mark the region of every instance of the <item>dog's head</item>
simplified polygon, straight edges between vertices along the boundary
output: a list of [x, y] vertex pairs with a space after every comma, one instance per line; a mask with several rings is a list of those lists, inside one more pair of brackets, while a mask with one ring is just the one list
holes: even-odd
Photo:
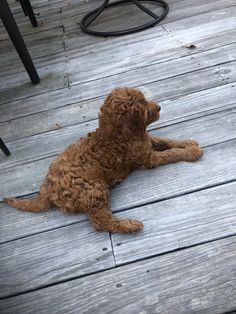
[[112, 132], [115, 136], [115, 132], [121, 138], [128, 140], [131, 138], [137, 137], [145, 133], [146, 127], [151, 123], [159, 119], [161, 107], [154, 101], [148, 101], [140, 90], [137, 89], [124, 87], [125, 88], [115, 88], [105, 99], [104, 103], [100, 109], [99, 120], [99, 124], [100, 128], [105, 128], [108, 132]]

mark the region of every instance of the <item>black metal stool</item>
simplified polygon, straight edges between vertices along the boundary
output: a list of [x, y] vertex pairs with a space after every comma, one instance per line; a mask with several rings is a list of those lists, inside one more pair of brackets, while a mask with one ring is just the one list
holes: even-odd
[[[109, 0], [105, 0], [102, 6], [90, 12], [83, 17], [80, 23], [80, 26], [83, 31], [89, 34], [106, 37], [109, 36], [116, 36], [134, 33], [151, 27], [160, 22], [167, 14], [169, 10], [169, 6], [165, 1], [161, 0], [140, 0], [143, 2], [155, 3], [156, 4], [163, 8], [162, 12], [159, 16], [141, 4], [139, 0], [120, 0], [109, 4]], [[87, 27], [106, 9], [116, 6], [121, 5], [126, 3], [132, 3], [136, 5], [140, 9], [153, 18], [153, 21], [148, 22], [143, 25], [135, 27], [128, 29], [117, 31], [113, 31], [101, 32], [92, 30]]]
[[2, 139], [0, 137], [0, 148], [4, 153], [6, 156], [10, 156], [11, 153], [10, 152]]

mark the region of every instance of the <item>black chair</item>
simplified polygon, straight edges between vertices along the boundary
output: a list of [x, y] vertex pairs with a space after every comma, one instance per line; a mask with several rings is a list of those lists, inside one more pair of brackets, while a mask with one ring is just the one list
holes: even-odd
[[[17, 50], [19, 56], [22, 61], [29, 76], [32, 82], [36, 84], [40, 82], [40, 80], [36, 70], [29, 53], [18, 28], [9, 6], [6, 0], [0, 0], [0, 17], [16, 50]], [[30, 19], [33, 26], [37, 26], [37, 22], [36, 20], [31, 6], [29, 0], [19, 0], [26, 15], [28, 15]]]
[[10, 154], [11, 154], [9, 150], [2, 139], [0, 137], [0, 147], [2, 151], [3, 151], [6, 156], [10, 156]]
[[[80, 26], [83, 32], [87, 33], [92, 35], [105, 37], [112, 36], [118, 36], [122, 35], [129, 34], [136, 32], [152, 27], [161, 21], [168, 14], [169, 8], [168, 4], [162, 0], [120, 0], [109, 3], [110, 0], [104, 0], [104, 3], [99, 7], [86, 14], [82, 19], [80, 23]], [[95, 21], [98, 16], [105, 10], [115, 6], [119, 6], [127, 3], [132, 3], [138, 7], [141, 10], [147, 14], [152, 17], [152, 20], [142, 25], [131, 28], [118, 31], [108, 31], [104, 32], [91, 30], [88, 27], [91, 23]], [[160, 15], [158, 15], [140, 3], [142, 2], [148, 2], [153, 3], [162, 8], [162, 11]]]

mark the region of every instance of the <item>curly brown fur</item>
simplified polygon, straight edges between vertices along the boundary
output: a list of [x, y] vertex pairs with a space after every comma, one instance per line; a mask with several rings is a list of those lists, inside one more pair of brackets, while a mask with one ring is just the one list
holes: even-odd
[[133, 232], [141, 230], [143, 226], [142, 222], [135, 220], [114, 218], [109, 208], [108, 199], [110, 188], [119, 182], [135, 169], [142, 169], [151, 168], [170, 163], [181, 161], [194, 161], [200, 158], [204, 151], [192, 140], [177, 141], [164, 138], [154, 137], [146, 132], [146, 127], [159, 118], [160, 107], [156, 102], [146, 100], [141, 91], [131, 88], [115, 88], [106, 98], [100, 109], [99, 118], [99, 127], [94, 131], [66, 148], [51, 164], [47, 175], [36, 198], [32, 200], [23, 200], [9, 197], [4, 200], [7, 204], [22, 210], [33, 211], [42, 211], [54, 206], [58, 207], [65, 212], [81, 212], [86, 213], [97, 230], [116, 232]]

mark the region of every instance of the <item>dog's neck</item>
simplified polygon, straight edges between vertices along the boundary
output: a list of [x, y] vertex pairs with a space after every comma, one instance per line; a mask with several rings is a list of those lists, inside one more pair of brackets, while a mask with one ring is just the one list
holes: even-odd
[[122, 123], [122, 120], [117, 118], [117, 115], [108, 114], [110, 115], [108, 115], [100, 113], [99, 116], [99, 127], [96, 132], [97, 136], [101, 139], [105, 139], [113, 141], [117, 140], [118, 141], [128, 142], [137, 139], [141, 140], [145, 138], [146, 130], [146, 126], [142, 123], [136, 119], [131, 119], [126, 123]]
[[116, 127], [112, 127], [112, 126], [104, 128], [99, 126], [96, 130], [96, 138], [97, 136], [98, 140], [102, 140], [106, 139], [108, 141], [112, 141], [112, 142], [116, 141], [121, 142], [130, 142], [138, 139], [139, 140], [145, 140], [147, 134], [146, 130], [140, 130], [139, 132], [131, 133], [130, 132], [128, 136], [124, 136], [124, 134], [122, 131], [122, 129], [117, 129]]

